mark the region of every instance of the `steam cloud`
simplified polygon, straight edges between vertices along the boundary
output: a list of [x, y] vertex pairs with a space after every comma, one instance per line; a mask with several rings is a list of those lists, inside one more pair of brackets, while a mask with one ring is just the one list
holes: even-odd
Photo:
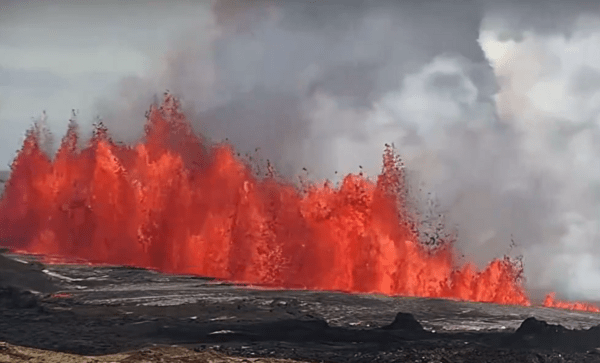
[[512, 238], [519, 247], [509, 252], [523, 254], [528, 288], [535, 290], [556, 290], [567, 298], [600, 299], [600, 246], [600, 134], [599, 130], [600, 94], [600, 19], [597, 8], [582, 2], [466, 1], [359, 1], [355, 0], [277, 1], [247, 1], [219, 0], [212, 3], [210, 21], [198, 21], [197, 26], [171, 41], [171, 48], [160, 66], [144, 77], [124, 78], [116, 95], [98, 101], [98, 111], [116, 140], [132, 141], [141, 136], [144, 111], [166, 88], [182, 99], [185, 111], [197, 130], [218, 141], [227, 138], [243, 153], [260, 147], [259, 155], [272, 161], [283, 175], [296, 176], [306, 167], [312, 179], [332, 178], [360, 169], [373, 176], [379, 171], [384, 143], [394, 143], [407, 165], [415, 190], [420, 190], [424, 210], [433, 200], [436, 213], [443, 213], [447, 227], [458, 229], [458, 248], [479, 265], [508, 252]]

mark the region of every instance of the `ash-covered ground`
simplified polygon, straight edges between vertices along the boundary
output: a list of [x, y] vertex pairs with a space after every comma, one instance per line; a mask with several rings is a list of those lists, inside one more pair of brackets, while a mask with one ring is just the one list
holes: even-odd
[[0, 340], [12, 344], [86, 355], [109, 354], [160, 345], [177, 345], [200, 350], [214, 349], [231, 355], [290, 358], [307, 361], [348, 362], [600, 362], [600, 314], [535, 307], [510, 306], [418, 298], [357, 295], [330, 292], [269, 290], [225, 283], [206, 278], [168, 275], [147, 270], [122, 267], [75, 265], [43, 265], [30, 256], [0, 254]]

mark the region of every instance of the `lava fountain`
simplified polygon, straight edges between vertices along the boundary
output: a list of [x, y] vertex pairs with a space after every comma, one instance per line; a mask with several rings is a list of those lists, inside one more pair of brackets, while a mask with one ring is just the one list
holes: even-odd
[[22, 148], [13, 162], [11, 175], [0, 203], [0, 240], [12, 248], [29, 253], [83, 259], [93, 263], [120, 264], [157, 269], [166, 272], [209, 276], [230, 281], [282, 288], [293, 288], [445, 298], [506, 304], [531, 305], [522, 285], [522, 269], [509, 258], [492, 260], [482, 271], [470, 263], [458, 264], [451, 243], [432, 250], [420, 243], [406, 201], [403, 170], [392, 148], [384, 151], [382, 173], [375, 179], [353, 174], [347, 175], [337, 187], [326, 183], [297, 186], [270, 173], [259, 176], [225, 144], [210, 144], [193, 132], [174, 98], [168, 94], [161, 106], [153, 106], [148, 113], [144, 137], [134, 146], [119, 145], [111, 141], [103, 125], [97, 125], [93, 136], [85, 148], [78, 148], [77, 124], [72, 121], [55, 157], [51, 159], [40, 149], [39, 134], [34, 128], [28, 132]]

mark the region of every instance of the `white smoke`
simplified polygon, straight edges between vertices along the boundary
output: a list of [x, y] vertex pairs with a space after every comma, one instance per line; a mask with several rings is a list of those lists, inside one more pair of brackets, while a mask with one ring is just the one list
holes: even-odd
[[384, 143], [394, 143], [407, 164], [416, 186], [423, 194], [432, 193], [449, 226], [458, 228], [458, 248], [480, 265], [507, 252], [513, 239], [519, 247], [511, 253], [523, 253], [529, 288], [557, 291], [567, 298], [600, 299], [600, 246], [600, 152], [598, 114], [600, 107], [600, 20], [585, 3], [553, 4], [541, 10], [535, 3], [472, 1], [412, 1], [368, 3], [355, 1], [335, 2], [244, 2], [220, 0], [212, 4], [213, 17], [175, 39], [161, 66], [146, 77], [124, 79], [118, 97], [98, 103], [106, 124], [116, 136], [129, 141], [141, 136], [144, 112], [155, 96], [168, 89], [183, 99], [185, 110], [198, 130], [215, 139], [229, 139], [242, 153], [260, 147], [262, 156], [274, 162], [280, 172], [293, 177], [306, 167], [313, 179], [331, 178], [361, 169], [371, 176], [379, 171]]
[[511, 127], [519, 133], [521, 154], [520, 159], [529, 171], [521, 180], [533, 180], [536, 175], [544, 176], [540, 183], [554, 183], [554, 187], [547, 191], [545, 198], [554, 205], [536, 224], [544, 227], [544, 233], [528, 248], [529, 274], [537, 282], [553, 286], [572, 297], [600, 298], [599, 265], [592, 263], [599, 257], [597, 243], [600, 239], [600, 143], [599, 117], [600, 105], [600, 46], [600, 17], [587, 15], [578, 17], [570, 29], [570, 34], [540, 34], [525, 32], [519, 41], [497, 39], [504, 29], [482, 31], [481, 42], [494, 67], [494, 71], [502, 86], [496, 97], [496, 104], [500, 116], [511, 123]]

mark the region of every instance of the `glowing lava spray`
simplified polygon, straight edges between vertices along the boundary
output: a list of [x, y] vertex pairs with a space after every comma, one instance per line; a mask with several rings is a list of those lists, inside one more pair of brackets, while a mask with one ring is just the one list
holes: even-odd
[[41, 150], [38, 133], [31, 129], [13, 164], [10, 178], [0, 203], [0, 238], [12, 247], [25, 252], [85, 259], [93, 263], [123, 264], [157, 269], [166, 272], [205, 275], [227, 280], [281, 288], [299, 288], [431, 297], [526, 305], [530, 304], [522, 286], [522, 269], [508, 258], [493, 260], [481, 272], [471, 264], [458, 264], [451, 244], [433, 250], [420, 244], [405, 203], [405, 190], [403, 170], [391, 148], [384, 150], [382, 173], [374, 180], [358, 175], [347, 175], [337, 187], [327, 183], [305, 185], [301, 188], [272, 175], [256, 176], [251, 167], [237, 157], [229, 145], [208, 143], [193, 132], [174, 98], [167, 95], [162, 105], [150, 108], [144, 138], [134, 146], [118, 145], [110, 140], [104, 127], [99, 124], [86, 148], [78, 148], [77, 125], [72, 121], [53, 161]]

